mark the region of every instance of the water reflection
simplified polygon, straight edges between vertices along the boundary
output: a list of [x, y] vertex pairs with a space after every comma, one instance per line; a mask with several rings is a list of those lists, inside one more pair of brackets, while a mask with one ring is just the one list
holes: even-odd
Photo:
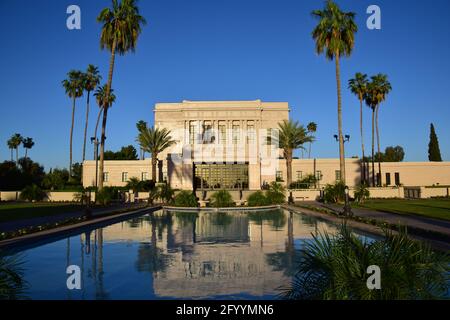
[[[160, 211], [98, 229], [87, 231], [79, 235], [24, 251], [26, 272], [24, 276], [31, 285], [31, 297], [39, 299], [148, 299], [163, 298], [273, 298], [278, 294], [277, 287], [288, 284], [294, 273], [300, 250], [305, 241], [311, 238], [311, 233], [325, 230], [333, 234], [337, 229], [330, 224], [300, 215], [281, 210], [249, 213], [244, 212], [218, 213], [207, 212], [195, 213]], [[82, 270], [82, 291], [70, 291], [65, 287], [66, 275], [62, 270], [70, 264], [78, 264]]]

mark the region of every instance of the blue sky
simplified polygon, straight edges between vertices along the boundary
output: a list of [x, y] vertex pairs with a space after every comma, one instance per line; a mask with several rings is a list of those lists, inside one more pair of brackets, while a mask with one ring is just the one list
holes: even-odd
[[[137, 51], [117, 59], [113, 84], [118, 99], [109, 113], [107, 133], [107, 149], [119, 149], [122, 145], [135, 144], [135, 123], [142, 119], [153, 123], [153, 105], [158, 102], [177, 102], [183, 100], [241, 100], [288, 101], [292, 108], [291, 117], [305, 124], [312, 120], [318, 124], [317, 141], [312, 148], [314, 157], [337, 157], [338, 147], [332, 136], [337, 132], [335, 68], [333, 63], [315, 54], [311, 32], [316, 23], [310, 14], [313, 9], [322, 8], [324, 1], [298, 0], [148, 0], [140, 2], [141, 12], [148, 21], [139, 40]], [[381, 144], [383, 149], [389, 145], [401, 145], [405, 148], [407, 161], [426, 161], [430, 121], [436, 126], [443, 158], [450, 161], [450, 128], [447, 124], [450, 117], [449, 81], [450, 67], [450, 21], [448, 17], [450, 2], [445, 0], [423, 1], [341, 0], [337, 3], [346, 11], [354, 11], [359, 29], [356, 38], [356, 46], [352, 56], [342, 60], [344, 133], [351, 134], [351, 140], [346, 146], [346, 156], [360, 155], [359, 122], [359, 102], [346, 88], [347, 81], [358, 71], [371, 75], [380, 72], [387, 73], [394, 89], [380, 109]], [[102, 8], [111, 5], [109, 0], [35, 1], [0, 1], [0, 30], [2, 41], [0, 59], [0, 161], [10, 159], [6, 141], [14, 132], [33, 137], [36, 143], [29, 155], [47, 168], [68, 165], [71, 104], [60, 84], [70, 69], [85, 69], [89, 63], [97, 65], [105, 79], [108, 69], [109, 53], [99, 49], [100, 26], [95, 19]], [[77, 103], [74, 137], [74, 161], [81, 161], [85, 106], [84, 98]], [[378, 4], [382, 11], [382, 29], [371, 31], [366, 28], [366, 8], [371, 4]], [[66, 8], [71, 4], [80, 5], [82, 13], [82, 29], [70, 31], [66, 27]], [[365, 136], [367, 149], [370, 141], [370, 109], [365, 108]], [[97, 107], [93, 103], [89, 133], [93, 131]], [[92, 159], [92, 147], [89, 143], [88, 156]]]

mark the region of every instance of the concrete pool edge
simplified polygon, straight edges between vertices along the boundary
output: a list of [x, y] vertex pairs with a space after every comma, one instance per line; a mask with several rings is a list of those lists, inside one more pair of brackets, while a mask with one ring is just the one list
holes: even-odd
[[88, 220], [77, 223], [62, 226], [32, 233], [29, 234], [0, 241], [0, 249], [9, 248], [17, 245], [18, 246], [32, 242], [37, 242], [40, 240], [47, 238], [51, 238], [60, 235], [77, 231], [98, 224], [112, 222], [116, 220], [121, 220], [127, 217], [132, 216], [146, 212], [153, 212], [161, 209], [161, 206], [154, 206], [150, 207], [146, 207], [133, 210], [125, 212], [121, 212], [117, 213], [112, 212], [106, 216], [102, 216]]
[[221, 207], [217, 208], [211, 207], [181, 207], [167, 206], [163, 206], [162, 209], [167, 211], [188, 212], [225, 212], [232, 211], [230, 212], [241, 211], [263, 211], [268, 210], [281, 209], [283, 205], [268, 205], [270, 206], [247, 207], [244, 206], [240, 207]]
[[[335, 224], [339, 224], [343, 222], [346, 218], [332, 215], [327, 213], [315, 211], [306, 208], [295, 206], [285, 204], [281, 206], [283, 209], [297, 213], [312, 216], [331, 222]], [[377, 236], [383, 236], [383, 230], [378, 226], [350, 219], [347, 220], [347, 225], [356, 230], [371, 234]], [[450, 244], [446, 242], [427, 237], [409, 232], [407, 233], [411, 238], [428, 243], [433, 249], [446, 252], [450, 251]], [[390, 229], [396, 234], [397, 231]]]

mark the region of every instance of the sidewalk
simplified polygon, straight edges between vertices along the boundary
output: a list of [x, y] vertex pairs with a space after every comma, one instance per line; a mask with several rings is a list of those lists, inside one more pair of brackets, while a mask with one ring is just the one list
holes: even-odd
[[[51, 224], [61, 222], [73, 218], [77, 218], [81, 217], [85, 214], [84, 209], [83, 211], [79, 211], [48, 216], [39, 217], [28, 219], [11, 221], [9, 222], [0, 223], [0, 232], [5, 232], [19, 230], [24, 228], [42, 225], [47, 224]], [[134, 207], [139, 208], [139, 205], [131, 204], [126, 204], [118, 205], [105, 208], [98, 208], [92, 210], [92, 216], [95, 217], [101, 216], [110, 213], [110, 212], [127, 208], [132, 208]]]
[[[415, 216], [411, 216], [366, 209], [356, 208], [352, 208], [352, 213], [356, 216], [365, 218], [374, 219], [396, 225], [400, 225], [440, 233], [450, 237], [450, 221], [447, 221], [430, 218]], [[325, 208], [337, 212], [342, 212], [343, 208], [342, 205], [330, 204], [325, 204], [314, 201], [305, 201], [304, 204], [318, 208]]]

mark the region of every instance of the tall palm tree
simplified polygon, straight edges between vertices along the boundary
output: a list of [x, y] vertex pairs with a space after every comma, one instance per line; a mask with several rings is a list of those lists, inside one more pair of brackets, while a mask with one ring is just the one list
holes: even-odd
[[25, 159], [27, 156], [27, 151], [32, 148], [35, 144], [32, 138], [30, 137], [26, 137], [28, 138], [24, 138], [22, 142], [23, 146], [25, 149]]
[[364, 139], [363, 130], [363, 103], [364, 97], [367, 91], [367, 87], [368, 83], [367, 75], [359, 72], [355, 74], [355, 78], [349, 80], [348, 87], [351, 91], [351, 92], [357, 96], [360, 102], [360, 132], [361, 138], [362, 158], [361, 166], [362, 164], [362, 183], [365, 183], [366, 178], [365, 157]]
[[[317, 124], [315, 122], [311, 122], [307, 124], [307, 129], [309, 133], [315, 133], [317, 130]], [[310, 159], [311, 157], [311, 149], [312, 141], [309, 142], [308, 158]]]
[[372, 182], [372, 186], [376, 186], [375, 179], [375, 174], [374, 155], [375, 135], [374, 131], [375, 125], [375, 112], [377, 104], [376, 95], [376, 86], [373, 82], [369, 82], [367, 86], [367, 91], [364, 97], [366, 105], [372, 110], [371, 139], [371, 150]]
[[71, 120], [70, 141], [70, 150], [69, 173], [69, 180], [72, 176], [72, 161], [73, 157], [72, 153], [73, 131], [74, 125], [75, 109], [76, 99], [83, 95], [83, 72], [76, 70], [71, 70], [68, 74], [68, 79], [63, 80], [62, 83], [66, 93], [72, 100], [72, 116]]
[[[109, 50], [111, 53], [110, 64], [105, 96], [109, 96], [112, 85], [112, 81], [115, 59], [115, 54], [123, 55], [129, 51], [134, 52], [137, 42], [138, 37], [141, 32], [141, 26], [146, 23], [145, 19], [141, 16], [135, 0], [123, 0], [120, 2], [117, 0], [112, 0], [112, 7], [103, 9], [97, 18], [97, 21], [103, 24], [101, 33], [100, 44], [101, 48]], [[100, 191], [103, 187], [104, 157], [105, 136], [108, 108], [106, 103], [103, 108], [102, 132], [100, 142], [100, 151], [99, 182], [98, 187]]]
[[341, 11], [337, 4], [330, 0], [327, 0], [324, 10], [313, 10], [312, 15], [320, 21], [312, 32], [312, 36], [316, 43], [316, 52], [319, 54], [324, 53], [328, 60], [335, 60], [336, 72], [337, 94], [338, 131], [339, 143], [340, 168], [342, 180], [345, 184], [345, 161], [344, 142], [342, 130], [342, 113], [341, 92], [340, 69], [340, 56], [350, 56], [354, 45], [354, 37], [358, 28], [354, 21], [355, 13], [351, 12], [345, 12]]
[[11, 161], [13, 161], [13, 150], [15, 149], [15, 145], [13, 139], [14, 138], [9, 138], [11, 139], [7, 140], [7, 144], [9, 149], [10, 149], [11, 155]]
[[156, 183], [156, 170], [158, 158], [158, 154], [162, 152], [166, 149], [175, 144], [177, 142], [170, 137], [171, 131], [165, 128], [160, 129], [152, 127], [147, 127], [140, 132], [136, 140], [144, 151], [151, 153], [152, 176], [152, 180]]
[[84, 83], [83, 81], [84, 89], [87, 93], [86, 116], [84, 134], [83, 149], [82, 158], [82, 162], [84, 162], [85, 158], [86, 142], [89, 116], [90, 104], [90, 93], [95, 90], [98, 85], [100, 84], [101, 76], [97, 67], [89, 63], [86, 73], [84, 73]]
[[[136, 127], [139, 133], [147, 127], [147, 122], [141, 120], [136, 123]], [[141, 147], [140, 150], [140, 159], [143, 160], [144, 160], [145, 156], [145, 153]]]
[[298, 121], [288, 120], [290, 121], [285, 120], [278, 124], [280, 132], [279, 133], [279, 144], [283, 151], [285, 160], [286, 158], [287, 178], [287, 187], [289, 188], [292, 182], [292, 165], [293, 151], [300, 148], [304, 149], [303, 144], [314, 141], [314, 137], [308, 133], [304, 126], [300, 125]]
[[18, 153], [18, 149], [21, 144], [22, 144], [23, 138], [20, 133], [15, 133], [10, 139], [8, 143], [10, 142], [12, 149], [15, 149], [16, 153], [16, 163], [18, 163], [19, 156]]
[[[381, 154], [380, 145], [380, 140], [378, 120], [379, 108], [381, 103], [385, 101], [387, 96], [390, 92], [392, 90], [392, 86], [388, 80], [387, 75], [383, 74], [378, 74], [372, 77], [372, 83], [374, 84], [376, 92], [376, 101], [377, 103], [375, 111], [375, 122], [376, 126], [377, 144], [377, 150], [379, 155]], [[378, 166], [379, 186], [382, 186], [381, 160], [379, 156], [378, 161]]]

